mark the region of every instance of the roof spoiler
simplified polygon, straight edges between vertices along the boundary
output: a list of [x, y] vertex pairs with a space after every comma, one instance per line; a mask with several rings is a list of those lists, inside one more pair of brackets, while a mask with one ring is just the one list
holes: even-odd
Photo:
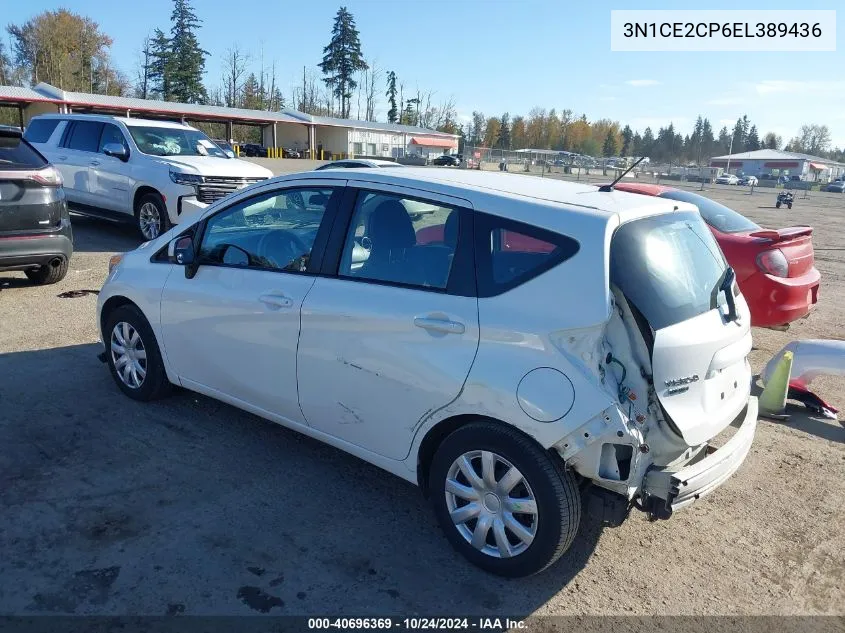
[[764, 229], [750, 233], [751, 237], [766, 239], [775, 242], [779, 242], [813, 234], [813, 228], [809, 226], [796, 226], [777, 230], [769, 229]]

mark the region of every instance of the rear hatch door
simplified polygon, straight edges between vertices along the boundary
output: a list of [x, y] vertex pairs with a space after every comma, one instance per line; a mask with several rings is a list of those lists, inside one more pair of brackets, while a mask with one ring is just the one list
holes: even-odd
[[651, 351], [654, 388], [667, 420], [691, 447], [705, 442], [722, 431], [742, 410], [749, 399], [751, 372], [746, 358], [751, 349], [750, 312], [735, 283], [735, 278], [710, 230], [696, 211], [678, 211], [624, 223], [616, 232], [611, 243], [611, 280], [624, 294], [635, 310], [640, 330]]
[[0, 127], [0, 233], [12, 233], [49, 231], [62, 221], [61, 187], [46, 186], [37, 180], [47, 167], [47, 161], [25, 141], [21, 139], [19, 131]]

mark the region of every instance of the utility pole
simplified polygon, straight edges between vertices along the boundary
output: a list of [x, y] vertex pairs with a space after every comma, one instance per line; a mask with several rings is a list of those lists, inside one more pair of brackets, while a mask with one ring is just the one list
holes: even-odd
[[735, 131], [734, 131], [731, 136], [729, 148], [728, 158], [726, 168], [726, 173], [729, 173], [730, 163], [731, 158], [733, 141], [734, 141]]

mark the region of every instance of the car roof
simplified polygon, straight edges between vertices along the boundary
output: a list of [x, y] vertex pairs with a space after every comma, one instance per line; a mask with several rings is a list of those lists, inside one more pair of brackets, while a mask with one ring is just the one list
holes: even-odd
[[[406, 167], [400, 170], [381, 169], [375, 170], [345, 170], [342, 175], [336, 170], [323, 170], [276, 177], [280, 181], [307, 178], [345, 179], [351, 184], [377, 183], [415, 188], [458, 198], [474, 197], [473, 204], [485, 207], [507, 209], [507, 199], [531, 200], [551, 208], [558, 216], [562, 207], [569, 212], [607, 219], [617, 214], [621, 222], [641, 217], [680, 210], [696, 210], [695, 205], [661, 198], [651, 198], [621, 191], [600, 192], [597, 186], [570, 182], [553, 178], [540, 178], [535, 176], [464, 169], [448, 170], [420, 167]], [[519, 212], [510, 210], [498, 214], [519, 219]]]
[[119, 122], [129, 126], [135, 126], [154, 127], [176, 129], [193, 130], [197, 129], [187, 125], [170, 121], [150, 119], [120, 117], [109, 115], [85, 114], [44, 114], [35, 116], [32, 120], [41, 119], [80, 120], [89, 120], [101, 122]]

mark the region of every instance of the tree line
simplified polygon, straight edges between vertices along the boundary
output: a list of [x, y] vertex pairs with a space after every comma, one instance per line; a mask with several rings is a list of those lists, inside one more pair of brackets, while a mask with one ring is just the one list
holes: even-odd
[[746, 115], [716, 132], [708, 118], [699, 115], [690, 134], [683, 134], [671, 123], [654, 131], [648, 126], [642, 132], [608, 119], [591, 120], [568, 109], [533, 108], [526, 116], [505, 114], [488, 117], [478, 110], [463, 124], [458, 119], [454, 97], [436, 99], [436, 93], [402, 79], [394, 69], [384, 69], [364, 55], [359, 32], [353, 15], [343, 5], [337, 10], [322, 58], [313, 68], [303, 68], [301, 82], [296, 78], [287, 100], [276, 74], [276, 60], [265, 63], [263, 49], [256, 58], [236, 45], [226, 51], [217, 85], [206, 85], [206, 62], [210, 54], [201, 47], [199, 33], [202, 23], [189, 0], [174, 0], [169, 27], [156, 29], [143, 42], [134, 79], [115, 67], [108, 52], [113, 40], [92, 19], [64, 9], [42, 12], [21, 25], [9, 24], [10, 50], [0, 40], [0, 85], [28, 85], [44, 81], [65, 90], [275, 111], [288, 107], [314, 115], [375, 120], [381, 96], [386, 99], [386, 121], [458, 134], [466, 145], [506, 149], [548, 149], [576, 152], [593, 156], [648, 156], [655, 162], [698, 164], [716, 155], [767, 148], [788, 150], [845, 160], [845, 150], [831, 148], [830, 130], [824, 125], [806, 125], [788, 142], [771, 132], [762, 134]]

